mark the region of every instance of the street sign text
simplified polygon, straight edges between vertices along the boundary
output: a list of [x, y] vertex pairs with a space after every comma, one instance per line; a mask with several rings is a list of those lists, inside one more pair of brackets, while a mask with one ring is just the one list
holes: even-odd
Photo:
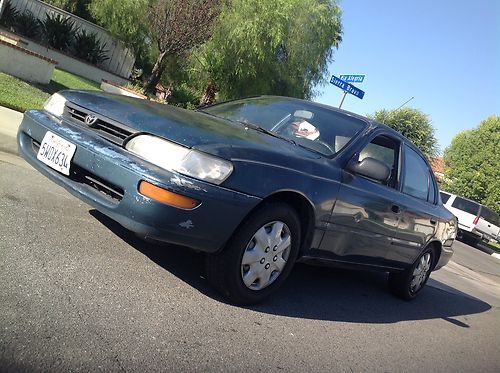
[[346, 92], [351, 94], [361, 99], [364, 97], [365, 92], [361, 90], [353, 85], [348, 83], [341, 79], [335, 76], [332, 76], [330, 83], [342, 89]]

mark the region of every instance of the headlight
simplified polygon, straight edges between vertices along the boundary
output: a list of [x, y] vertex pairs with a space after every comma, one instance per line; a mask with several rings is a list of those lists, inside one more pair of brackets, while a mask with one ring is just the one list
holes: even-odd
[[64, 111], [65, 104], [67, 100], [61, 95], [59, 93], [55, 93], [45, 102], [44, 107], [45, 110], [56, 116], [62, 116], [62, 115]]
[[188, 176], [216, 184], [221, 184], [231, 174], [233, 167], [231, 163], [227, 161], [195, 150], [189, 149], [169, 141], [150, 135], [140, 135], [131, 139], [125, 146], [126, 149], [146, 160], [156, 165], [165, 169], [175, 171]]

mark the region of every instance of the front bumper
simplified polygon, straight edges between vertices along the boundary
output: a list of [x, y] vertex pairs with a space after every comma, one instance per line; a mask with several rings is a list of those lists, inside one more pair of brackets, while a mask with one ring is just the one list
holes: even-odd
[[[18, 132], [18, 144], [20, 153], [33, 167], [83, 201], [139, 235], [162, 241], [186, 246], [200, 251], [215, 252], [222, 247], [243, 219], [262, 199], [194, 179], [159, 168], [133, 155], [121, 147], [106, 140], [85, 127], [53, 116], [44, 111], [31, 110], [26, 112]], [[37, 160], [37, 148], [48, 130], [76, 145], [76, 151], [71, 163], [70, 177], [68, 177], [54, 170]], [[193, 210], [184, 210], [161, 203], [144, 196], [138, 192], [138, 186], [141, 179], [166, 189], [198, 200], [202, 203]]]

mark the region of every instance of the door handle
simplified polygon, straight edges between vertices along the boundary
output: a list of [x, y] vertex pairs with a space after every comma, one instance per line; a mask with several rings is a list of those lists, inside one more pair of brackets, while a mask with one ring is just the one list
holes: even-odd
[[397, 205], [392, 205], [391, 210], [393, 212], [397, 214], [399, 214], [401, 211], [400, 207]]
[[432, 225], [436, 225], [437, 221], [435, 219], [431, 218], [430, 221], [430, 222]]

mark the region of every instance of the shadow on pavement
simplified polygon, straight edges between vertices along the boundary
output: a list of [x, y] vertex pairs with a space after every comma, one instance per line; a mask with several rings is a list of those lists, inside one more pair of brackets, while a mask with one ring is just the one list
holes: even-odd
[[[456, 290], [450, 292], [427, 286], [415, 301], [406, 302], [392, 296], [388, 291], [386, 284], [387, 274], [375, 272], [351, 271], [297, 264], [282, 288], [264, 303], [247, 308], [255, 311], [276, 315], [310, 319], [363, 323], [393, 323], [401, 321], [433, 319], [440, 318], [461, 327], [469, 325], [451, 318], [459, 316], [481, 313], [491, 309], [490, 305], [480, 300]], [[96, 210], [91, 210], [90, 214], [123, 240], [169, 272], [207, 296], [220, 302], [227, 303], [225, 299], [213, 290], [205, 278], [203, 266], [204, 256], [183, 247], [172, 245], [161, 245], [140, 240], [132, 233]]]

